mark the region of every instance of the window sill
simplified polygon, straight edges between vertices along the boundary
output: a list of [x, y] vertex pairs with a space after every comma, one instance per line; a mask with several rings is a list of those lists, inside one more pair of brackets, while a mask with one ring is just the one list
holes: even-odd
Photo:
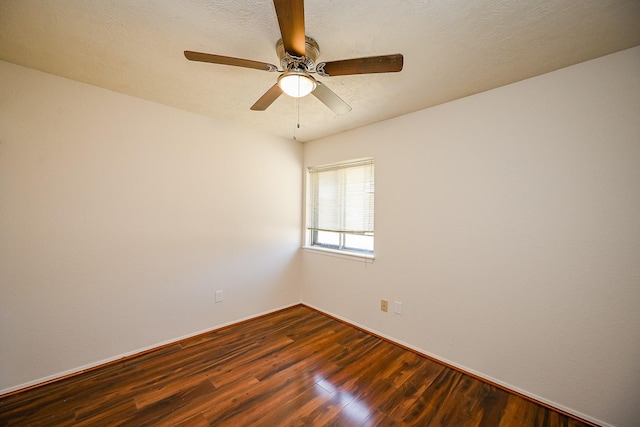
[[312, 253], [316, 253], [320, 255], [333, 256], [341, 258], [349, 259], [367, 262], [372, 262], [376, 259], [374, 254], [362, 254], [355, 252], [351, 252], [343, 251], [332, 249], [323, 248], [312, 246], [303, 246], [302, 249]]

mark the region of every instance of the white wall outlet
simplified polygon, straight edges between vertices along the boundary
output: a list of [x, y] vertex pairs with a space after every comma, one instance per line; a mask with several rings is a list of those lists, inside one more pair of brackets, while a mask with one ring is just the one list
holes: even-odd
[[215, 302], [218, 303], [222, 302], [223, 300], [223, 292], [222, 290], [219, 290], [215, 291]]
[[380, 307], [381, 311], [386, 312], [388, 311], [388, 301], [386, 300], [381, 300], [381, 304]]
[[394, 313], [399, 315], [402, 314], [402, 303], [398, 301], [395, 301], [394, 304]]

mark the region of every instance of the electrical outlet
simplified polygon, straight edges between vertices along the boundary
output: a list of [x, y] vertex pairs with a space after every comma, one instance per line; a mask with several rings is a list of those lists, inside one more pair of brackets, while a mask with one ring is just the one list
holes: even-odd
[[388, 311], [388, 301], [383, 299], [381, 302], [380, 307], [381, 311], [386, 312]]
[[223, 291], [221, 290], [217, 290], [219, 291], [215, 291], [215, 302], [218, 303], [222, 302], [223, 300]]

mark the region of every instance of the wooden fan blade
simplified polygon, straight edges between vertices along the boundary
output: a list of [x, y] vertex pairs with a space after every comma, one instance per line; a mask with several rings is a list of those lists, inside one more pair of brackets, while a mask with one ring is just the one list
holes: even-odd
[[237, 58], [217, 55], [197, 52], [189, 51], [184, 51], [184, 54], [187, 59], [193, 61], [205, 62], [218, 64], [235, 66], [255, 69], [267, 71], [277, 71], [277, 67], [275, 65], [261, 62]]
[[281, 88], [280, 88], [277, 83], [269, 89], [250, 109], [256, 111], [264, 111], [283, 93]]
[[393, 55], [377, 56], [327, 62], [318, 64], [317, 69], [319, 75], [334, 76], [360, 74], [398, 72], [402, 70], [403, 66], [403, 54], [395, 54]]
[[337, 114], [340, 115], [347, 113], [353, 109], [347, 104], [337, 95], [325, 85], [321, 82], [317, 81], [316, 89], [312, 93], [312, 94]]
[[282, 38], [284, 48], [287, 53], [296, 56], [305, 56], [305, 34], [304, 11], [304, 0], [274, 0], [274, 4]]

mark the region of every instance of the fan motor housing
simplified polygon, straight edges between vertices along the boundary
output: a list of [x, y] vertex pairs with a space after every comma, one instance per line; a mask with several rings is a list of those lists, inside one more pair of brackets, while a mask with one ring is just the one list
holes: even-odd
[[297, 68], [303, 68], [308, 71], [314, 70], [315, 62], [320, 52], [319, 47], [316, 41], [309, 37], [305, 36], [305, 56], [299, 57], [290, 54], [285, 51], [282, 39], [279, 40], [276, 45], [276, 51], [283, 69], [287, 70]]

